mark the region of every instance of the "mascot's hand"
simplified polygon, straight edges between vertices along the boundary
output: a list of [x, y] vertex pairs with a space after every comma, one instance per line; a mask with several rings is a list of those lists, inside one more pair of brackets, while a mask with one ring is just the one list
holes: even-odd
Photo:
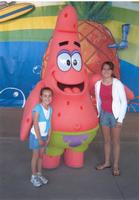
[[125, 92], [126, 94], [127, 100], [131, 100], [135, 98], [134, 94], [128, 87], [124, 85]]

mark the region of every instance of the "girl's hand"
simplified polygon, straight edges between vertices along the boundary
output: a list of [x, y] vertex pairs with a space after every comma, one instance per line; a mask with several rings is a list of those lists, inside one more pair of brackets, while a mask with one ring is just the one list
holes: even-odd
[[44, 146], [45, 144], [45, 142], [41, 139], [39, 139], [39, 142], [40, 146]]
[[49, 135], [47, 140], [45, 144], [46, 145], [48, 145], [50, 141], [50, 135]]
[[46, 145], [48, 145], [50, 140], [48, 139], [45, 144]]
[[117, 128], [121, 128], [122, 127], [122, 123], [118, 122], [117, 122], [115, 127]]

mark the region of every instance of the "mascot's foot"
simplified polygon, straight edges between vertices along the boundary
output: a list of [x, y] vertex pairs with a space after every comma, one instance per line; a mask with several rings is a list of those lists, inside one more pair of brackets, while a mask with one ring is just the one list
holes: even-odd
[[59, 166], [60, 162], [60, 156], [52, 156], [44, 155], [43, 157], [43, 161], [42, 166], [43, 168], [52, 169], [57, 168]]
[[85, 153], [81, 152], [74, 151], [70, 149], [66, 149], [64, 153], [64, 159], [65, 163], [68, 167], [79, 168], [83, 167], [84, 161], [84, 154]]

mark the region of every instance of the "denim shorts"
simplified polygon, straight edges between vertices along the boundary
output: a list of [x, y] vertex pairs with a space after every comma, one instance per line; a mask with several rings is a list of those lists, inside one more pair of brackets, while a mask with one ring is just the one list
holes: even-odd
[[[35, 134], [34, 136], [31, 132], [29, 138], [29, 149], [35, 150], [36, 148], [36, 150], [41, 148], [41, 147], [37, 138], [35, 138]], [[46, 139], [49, 137], [45, 136], [47, 137], [41, 137], [44, 142], [48, 140]]]
[[114, 113], [111, 113], [101, 110], [100, 117], [100, 125], [102, 126], [115, 127], [117, 122], [117, 118], [116, 120], [113, 114]]

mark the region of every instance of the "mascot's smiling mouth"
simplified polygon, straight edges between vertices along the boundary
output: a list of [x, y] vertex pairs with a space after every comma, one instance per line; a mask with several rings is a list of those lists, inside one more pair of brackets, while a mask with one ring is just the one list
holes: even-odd
[[79, 93], [83, 91], [84, 89], [84, 82], [77, 84], [69, 85], [71, 84], [64, 84], [60, 82], [57, 82], [57, 84], [58, 88], [64, 92], [69, 93]]

